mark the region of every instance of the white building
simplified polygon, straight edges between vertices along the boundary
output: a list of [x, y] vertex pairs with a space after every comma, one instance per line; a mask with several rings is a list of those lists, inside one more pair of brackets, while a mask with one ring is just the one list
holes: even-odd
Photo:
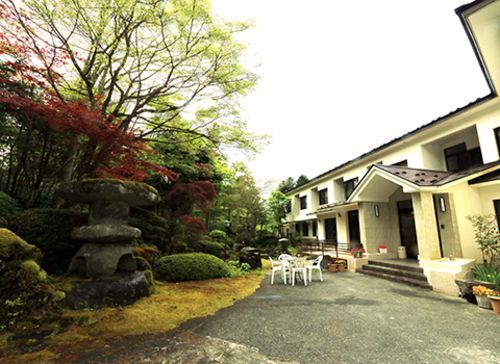
[[[418, 260], [434, 289], [454, 293], [453, 279], [460, 276], [475, 261], [480, 261], [481, 253], [475, 241], [471, 224], [466, 217], [477, 214], [495, 214], [500, 220], [500, 99], [497, 92], [500, 88], [500, 0], [479, 0], [455, 9], [465, 28], [491, 90], [490, 94], [358, 157], [326, 172], [287, 193], [292, 200], [291, 211], [286, 218], [286, 229], [297, 231], [302, 238], [307, 238], [348, 243], [352, 246], [360, 244], [366, 249], [368, 258], [377, 258], [378, 246], [386, 245], [389, 253], [386, 257], [395, 258], [399, 246], [405, 246], [408, 257]], [[465, 259], [449, 261], [449, 255]]]

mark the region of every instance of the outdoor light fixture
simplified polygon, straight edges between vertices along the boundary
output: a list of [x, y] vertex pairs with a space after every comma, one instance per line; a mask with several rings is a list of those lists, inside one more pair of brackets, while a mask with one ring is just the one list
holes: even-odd
[[374, 205], [374, 212], [376, 217], [378, 218], [380, 215], [379, 205], [375, 204], [377, 205]]
[[439, 197], [439, 201], [440, 211], [442, 212], [446, 212], [446, 206], [444, 197]]

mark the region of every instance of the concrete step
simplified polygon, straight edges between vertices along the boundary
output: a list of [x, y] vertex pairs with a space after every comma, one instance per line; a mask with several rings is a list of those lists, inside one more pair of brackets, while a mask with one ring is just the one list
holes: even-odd
[[410, 265], [402, 263], [398, 263], [398, 261], [397, 260], [391, 261], [383, 260], [385, 261], [377, 260], [370, 260], [369, 263], [371, 265], [381, 266], [391, 268], [407, 271], [418, 272], [423, 274], [423, 269], [420, 267], [416, 265]]
[[429, 282], [423, 282], [423, 281], [406, 277], [392, 275], [370, 270], [361, 269], [356, 272], [380, 278], [390, 280], [395, 282], [402, 283], [413, 286], [417, 286], [426, 289], [432, 289], [432, 286], [427, 283]]
[[408, 270], [403, 270], [398, 268], [394, 268], [380, 265], [370, 264], [366, 264], [362, 266], [362, 270], [366, 270], [376, 272], [383, 274], [396, 276], [399, 277], [405, 277], [422, 281], [427, 282], [427, 277], [421, 272], [412, 271]]

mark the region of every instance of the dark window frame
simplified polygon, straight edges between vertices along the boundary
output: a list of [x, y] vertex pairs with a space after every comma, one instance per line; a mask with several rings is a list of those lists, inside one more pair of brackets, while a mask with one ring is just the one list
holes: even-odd
[[309, 236], [309, 229], [308, 222], [304, 221], [302, 223], [302, 229], [301, 227], [302, 232], [302, 236]]
[[324, 189], [318, 191], [318, 202], [320, 206], [328, 204], [328, 188], [324, 188]]
[[359, 181], [358, 177], [348, 180], [343, 182], [345, 195], [345, 199], [347, 200], [354, 190], [357, 185]]
[[300, 198], [299, 196], [300, 206], [300, 210], [308, 209], [307, 208], [307, 196], [301, 196]]
[[494, 129], [494, 131], [497, 147], [499, 156], [500, 158], [500, 127], [498, 127]]
[[497, 228], [500, 229], [500, 199], [495, 199], [497, 200], [493, 200], [494, 210], [496, 216], [497, 224]]
[[449, 147], [444, 149], [443, 152], [445, 157], [446, 167], [447, 171], [456, 172], [462, 171], [478, 165], [482, 165], [483, 163], [480, 147], [478, 147], [467, 150], [466, 143], [464, 142]]

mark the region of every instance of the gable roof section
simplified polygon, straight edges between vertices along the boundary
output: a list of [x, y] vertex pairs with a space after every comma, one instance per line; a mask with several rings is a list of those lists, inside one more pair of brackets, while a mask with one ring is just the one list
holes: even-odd
[[463, 171], [457, 172], [438, 171], [426, 169], [421, 169], [396, 166], [373, 165], [354, 190], [348, 200], [350, 202], [357, 199], [359, 195], [376, 175], [382, 176], [381, 177], [401, 186], [409, 192], [414, 192], [426, 187], [440, 187], [494, 168], [493, 172], [489, 172], [482, 176], [477, 177], [470, 181], [469, 184], [473, 181], [478, 180], [482, 182], [481, 178], [495, 178], [492, 180], [500, 179], [500, 169], [494, 169], [500, 166], [500, 160], [494, 162], [471, 168]]

